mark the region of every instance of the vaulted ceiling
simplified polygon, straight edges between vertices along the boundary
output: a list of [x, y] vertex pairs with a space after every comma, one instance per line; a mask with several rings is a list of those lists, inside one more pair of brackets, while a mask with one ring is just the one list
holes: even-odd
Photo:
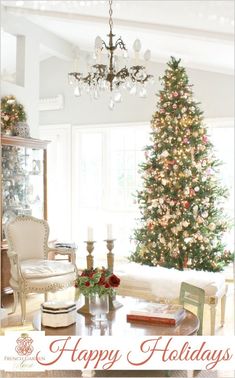
[[[234, 26], [234, 2], [229, 0], [219, 1], [179, 1], [157, 0], [153, 1], [143, 0], [132, 0], [128, 1], [114, 0], [113, 5], [114, 32], [118, 38], [120, 34], [130, 50], [136, 37], [140, 39], [144, 50], [150, 49], [152, 53], [152, 61], [165, 63], [171, 55], [181, 58], [185, 66], [198, 69], [229, 74], [233, 74]], [[84, 51], [92, 51], [94, 46], [94, 39], [99, 34], [104, 40], [109, 30], [108, 21], [108, 1], [97, 0], [89, 1], [62, 1], [23, 1], [1, 1], [7, 11], [28, 19], [32, 22], [55, 34], [61, 38], [71, 43], [71, 48], [74, 44]]]

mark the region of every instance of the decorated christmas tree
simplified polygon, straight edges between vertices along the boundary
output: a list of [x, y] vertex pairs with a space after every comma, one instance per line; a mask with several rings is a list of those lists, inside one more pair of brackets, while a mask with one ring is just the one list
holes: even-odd
[[228, 221], [223, 212], [223, 201], [227, 194], [226, 190], [220, 185], [218, 178], [218, 169], [220, 162], [213, 156], [213, 147], [209, 140], [206, 129], [203, 123], [203, 115], [198, 103], [193, 99], [193, 92], [184, 68], [180, 65], [180, 61], [172, 57], [162, 79], [163, 88], [160, 92], [156, 111], [152, 119], [151, 144], [145, 148], [145, 161], [140, 167], [142, 172], [143, 188], [136, 194], [141, 214], [138, 226], [134, 232], [134, 239], [136, 243], [135, 251], [130, 255], [130, 260], [143, 264], [154, 266], [172, 267], [181, 270], [187, 267], [195, 270], [219, 271], [233, 259], [232, 253], [226, 251], [222, 240], [224, 232], [228, 229]]

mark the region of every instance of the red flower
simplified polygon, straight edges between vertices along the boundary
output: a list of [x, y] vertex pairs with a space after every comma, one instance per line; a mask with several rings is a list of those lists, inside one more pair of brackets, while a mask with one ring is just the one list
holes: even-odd
[[110, 284], [108, 283], [106, 283], [105, 286], [105, 288], [110, 288]]
[[118, 287], [120, 283], [120, 280], [116, 275], [112, 274], [109, 278], [109, 282], [110, 286], [114, 287]]
[[90, 286], [90, 282], [88, 281], [86, 281], [85, 284], [86, 287], [89, 287]]
[[99, 281], [98, 284], [99, 285], [101, 286], [105, 284], [105, 277], [103, 276], [101, 276]]

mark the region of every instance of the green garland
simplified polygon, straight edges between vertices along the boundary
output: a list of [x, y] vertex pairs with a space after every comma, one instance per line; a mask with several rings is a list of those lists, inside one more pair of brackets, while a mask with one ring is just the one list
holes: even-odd
[[2, 133], [4, 133], [8, 131], [12, 132], [18, 122], [25, 122], [27, 118], [26, 115], [23, 105], [17, 102], [16, 98], [12, 95], [8, 95], [1, 98], [1, 129]]

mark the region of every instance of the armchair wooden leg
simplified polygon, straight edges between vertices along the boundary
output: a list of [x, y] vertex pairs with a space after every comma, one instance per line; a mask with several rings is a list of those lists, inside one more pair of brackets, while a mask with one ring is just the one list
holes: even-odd
[[19, 295], [17, 291], [13, 290], [13, 297], [14, 301], [12, 311], [12, 313], [15, 313], [17, 307], [18, 301], [18, 295]]
[[25, 323], [26, 313], [26, 300], [25, 293], [20, 293], [20, 297], [21, 311], [21, 321], [23, 325]]
[[44, 299], [46, 303], [48, 300], [48, 292], [45, 292], [44, 295]]

